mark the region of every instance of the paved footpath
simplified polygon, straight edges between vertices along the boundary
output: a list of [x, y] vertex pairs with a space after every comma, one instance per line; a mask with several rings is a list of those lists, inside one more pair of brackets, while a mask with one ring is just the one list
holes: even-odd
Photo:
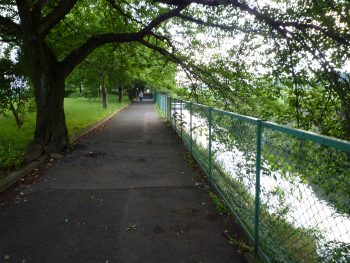
[[197, 176], [182, 156], [183, 148], [176, 139], [171, 129], [157, 117], [152, 100], [146, 97], [143, 102], [135, 102], [115, 118], [101, 131], [79, 143], [76, 149], [55, 164], [36, 182], [32, 184], [9, 206], [0, 210], [0, 262], [25, 262], [29, 263], [80, 262], [106, 263], [119, 262], [131, 263], [206, 262], [246, 262], [243, 256], [237, 253], [237, 248], [226, 239], [224, 232], [228, 225], [227, 216], [219, 214], [212, 201], [206, 196], [204, 191], [196, 187]]

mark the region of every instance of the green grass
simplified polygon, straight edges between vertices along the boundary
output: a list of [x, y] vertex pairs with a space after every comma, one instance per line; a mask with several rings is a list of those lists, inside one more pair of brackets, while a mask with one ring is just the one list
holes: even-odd
[[115, 95], [109, 95], [108, 100], [109, 102], [108, 109], [102, 109], [102, 98], [94, 99], [76, 98], [78, 99], [68, 98], [65, 99], [65, 107], [66, 123], [68, 131], [70, 136], [78, 132], [84, 128], [98, 121], [111, 114], [120, 108], [126, 105], [130, 102], [126, 95], [122, 104], [118, 103], [118, 97]]
[[[18, 129], [14, 118], [6, 118], [0, 117], [0, 178], [3, 177], [5, 172], [19, 168], [21, 164], [21, 160], [25, 152], [30, 141], [34, 139], [35, 122], [36, 114], [34, 113], [26, 112], [25, 120], [22, 130]], [[108, 109], [102, 109], [102, 98], [95, 99], [77, 98], [65, 98], [65, 105], [66, 123], [69, 135], [70, 136], [80, 131], [84, 128], [98, 121], [111, 114], [120, 108], [129, 103], [129, 99], [125, 98], [123, 103], [119, 103], [117, 95], [109, 95], [109, 105]]]

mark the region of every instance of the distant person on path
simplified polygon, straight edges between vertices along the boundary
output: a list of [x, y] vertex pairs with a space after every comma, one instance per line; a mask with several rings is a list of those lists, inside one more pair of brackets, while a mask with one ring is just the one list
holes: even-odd
[[143, 96], [143, 92], [141, 90], [139, 94], [140, 100], [142, 103]]

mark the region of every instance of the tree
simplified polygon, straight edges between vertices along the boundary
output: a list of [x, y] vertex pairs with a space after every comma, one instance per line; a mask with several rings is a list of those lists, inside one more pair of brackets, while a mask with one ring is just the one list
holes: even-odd
[[[69, 146], [68, 133], [66, 126], [63, 106], [65, 86], [64, 80], [74, 69], [80, 63], [95, 49], [105, 44], [112, 43], [123, 43], [142, 40], [146, 36], [154, 38], [153, 29], [163, 22], [179, 13], [185, 6], [174, 8], [162, 8], [161, 13], [153, 16], [149, 15], [148, 23], [139, 23], [131, 17], [132, 11], [131, 6], [123, 1], [79, 1], [75, 0], [57, 1], [37, 1], [33, 2], [21, 0], [1, 2], [1, 9], [5, 11], [0, 18], [1, 36], [4, 41], [22, 41], [28, 53], [31, 69], [31, 74], [37, 106], [37, 117], [35, 134], [32, 147], [40, 147], [45, 151], [61, 150]], [[92, 22], [98, 12], [103, 19], [103, 23], [97, 26]], [[134, 16], [145, 15], [146, 11], [139, 7]]]
[[6, 116], [6, 112], [7, 110], [11, 111], [16, 121], [17, 126], [20, 130], [24, 122], [24, 117], [26, 105], [27, 101], [29, 97], [29, 89], [27, 85], [28, 78], [25, 75], [25, 71], [20, 63], [16, 63], [9, 59], [5, 58], [0, 58], [0, 113]]
[[[69, 146], [63, 106], [64, 88], [64, 80], [93, 50], [105, 44], [138, 42], [149, 48], [157, 51], [171, 61], [180, 64], [188, 74], [208, 84], [211, 91], [215, 94], [227, 95], [232, 91], [215, 81], [221, 77], [213, 78], [195, 59], [189, 48], [197, 45], [195, 41], [185, 43], [184, 50], [173, 44], [171, 37], [171, 28], [181, 27], [180, 33], [192, 35], [199, 32], [210, 32], [215, 35], [211, 44], [219, 42], [222, 36], [244, 34], [243, 41], [248, 49], [255, 50], [265, 44], [266, 50], [266, 59], [258, 63], [270, 66], [270, 74], [283, 74], [294, 80], [295, 95], [298, 99], [299, 89], [298, 69], [307, 67], [314, 76], [327, 78], [325, 87], [342, 102], [343, 116], [340, 138], [350, 138], [350, 96], [348, 81], [340, 81], [339, 74], [336, 69], [349, 58], [348, 28], [350, 24], [349, 5], [346, 1], [335, 2], [326, 0], [300, 0], [292, 2], [285, 0], [275, 1], [274, 5], [261, 4], [256, 1], [220, 0], [185, 0], [133, 1], [111, 0], [89, 1], [65, 0], [46, 1], [42, 0], [32, 2], [23, 0], [13, 1], [2, 1], [0, 7], [3, 12], [0, 17], [1, 37], [3, 41], [22, 41], [28, 53], [37, 106], [37, 118], [35, 136], [32, 146], [39, 146], [46, 151], [59, 150]], [[297, 98], [295, 110], [297, 120], [300, 113]], [[236, 49], [234, 54], [239, 55], [241, 49]]]
[[[246, 83], [253, 83], [248, 73], [264, 68], [264, 78], [274, 78], [274, 83], [285, 83], [294, 99], [290, 100], [289, 109], [293, 112], [289, 115], [299, 128], [305, 128], [309, 126], [304, 115], [305, 110], [301, 108], [305, 89], [316, 88], [333, 102], [326, 104], [334, 108], [329, 111], [338, 113], [332, 118], [328, 118], [327, 123], [332, 129], [324, 129], [321, 119], [317, 124], [325, 135], [335, 136], [342, 139], [350, 139], [350, 84], [348, 79], [343, 77], [342, 69], [349, 58], [349, 51], [350, 3], [343, 1], [314, 0], [298, 1], [279, 0], [269, 2], [228, 0], [218, 1], [164, 0], [160, 3], [177, 5], [192, 3], [205, 5], [209, 8], [204, 9], [196, 5], [192, 5], [178, 15], [182, 20], [177, 23], [184, 24], [190, 21], [198, 27], [193, 26], [184, 33], [193, 35], [198, 32], [212, 32], [215, 36], [210, 44], [215, 44], [217, 38], [222, 40], [225, 34], [238, 41], [231, 41], [232, 47], [229, 51], [234, 59], [230, 60], [237, 65], [229, 69], [235, 73], [231, 75], [231, 82], [245, 80]], [[211, 89], [213, 94], [220, 94], [224, 97], [233, 97], [229, 95], [235, 93], [232, 103], [237, 102], [237, 98], [251, 96], [251, 88], [242, 92], [222, 83], [227, 70], [211, 74], [212, 71], [199, 65], [193, 57], [189, 64], [180, 63], [191, 76], [203, 83]], [[196, 44], [184, 47], [189, 51]], [[326, 109], [320, 108], [321, 113]], [[329, 133], [330, 130], [337, 131]]]

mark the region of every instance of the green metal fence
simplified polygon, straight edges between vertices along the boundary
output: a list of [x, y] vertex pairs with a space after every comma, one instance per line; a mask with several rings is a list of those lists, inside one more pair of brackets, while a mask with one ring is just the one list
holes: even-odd
[[350, 262], [350, 143], [316, 134], [279, 125], [261, 120], [175, 99], [158, 94], [153, 94], [155, 101], [189, 149], [229, 207], [253, 242], [255, 254], [260, 254], [266, 262]]

